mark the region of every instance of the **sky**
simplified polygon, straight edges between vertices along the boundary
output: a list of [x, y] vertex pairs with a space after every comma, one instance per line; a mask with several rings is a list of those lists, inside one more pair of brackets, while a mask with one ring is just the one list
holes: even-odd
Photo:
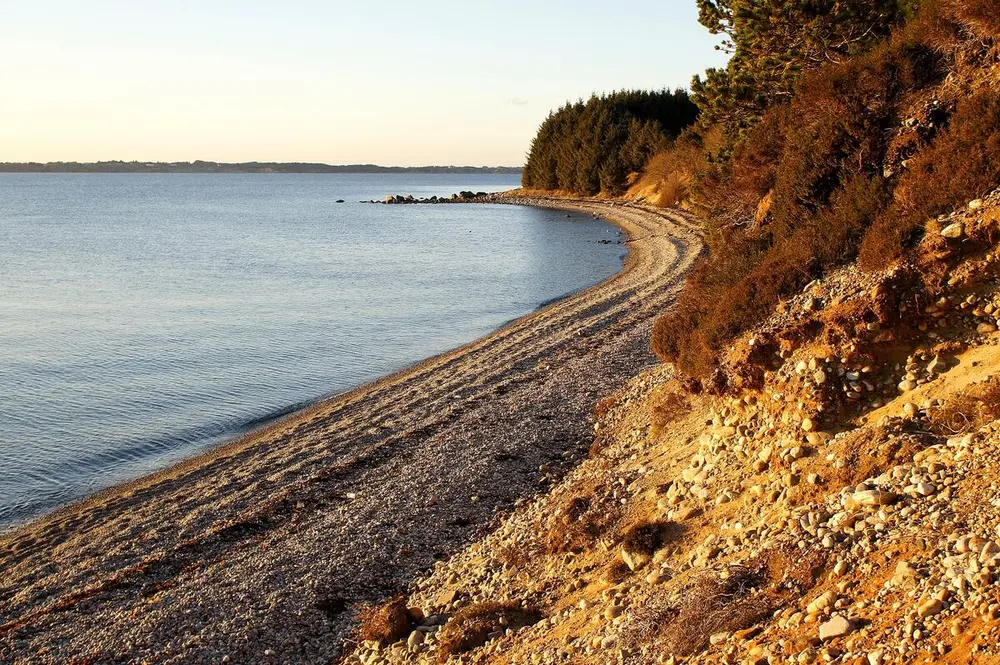
[[693, 74], [725, 63], [725, 56], [713, 48], [717, 40], [698, 24], [695, 0], [571, 0], [485, 2], [374, 0], [199, 1], [131, 0], [0, 0], [0, 161], [94, 161], [115, 159], [149, 161], [294, 161], [399, 165], [521, 165], [536, 129], [549, 111], [569, 101], [619, 89], [688, 87]]

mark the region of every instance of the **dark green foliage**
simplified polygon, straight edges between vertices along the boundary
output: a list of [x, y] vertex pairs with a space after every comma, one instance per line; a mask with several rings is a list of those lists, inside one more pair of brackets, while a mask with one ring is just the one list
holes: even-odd
[[701, 110], [703, 123], [722, 123], [733, 136], [753, 125], [772, 104], [790, 100], [796, 82], [804, 71], [844, 60], [884, 37], [911, 9], [916, 0], [698, 0], [699, 21], [714, 34], [724, 35], [723, 48], [733, 55], [725, 69], [709, 69], [704, 78], [695, 77], [692, 87], [693, 98]]
[[522, 185], [527, 188], [552, 190], [559, 189], [585, 195], [594, 195], [601, 191], [611, 194], [620, 194], [627, 187], [629, 175], [642, 169], [653, 154], [665, 148], [678, 133], [697, 119], [697, 109], [683, 90], [663, 92], [627, 91], [592, 97], [585, 103], [568, 104], [551, 114], [542, 124], [533, 140], [522, 176]]

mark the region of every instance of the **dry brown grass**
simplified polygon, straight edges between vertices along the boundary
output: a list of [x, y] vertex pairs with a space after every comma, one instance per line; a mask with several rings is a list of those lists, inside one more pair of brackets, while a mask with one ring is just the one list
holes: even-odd
[[535, 609], [521, 607], [518, 603], [487, 602], [469, 606], [458, 612], [439, 632], [439, 651], [441, 662], [446, 661], [450, 656], [468, 652], [485, 644], [491, 634], [510, 628], [515, 630], [536, 624], [542, 617]]
[[961, 102], [952, 117], [948, 128], [928, 147], [915, 157], [896, 188], [893, 205], [879, 217], [865, 236], [859, 255], [859, 264], [870, 271], [882, 269], [901, 256], [919, 233], [927, 219], [956, 209], [972, 199], [987, 194], [1000, 183], [1000, 94], [990, 90], [985, 90]]
[[707, 647], [713, 634], [724, 632], [733, 632], [750, 628], [771, 615], [777, 604], [776, 599], [770, 594], [759, 589], [766, 581], [765, 572], [760, 569], [733, 566], [726, 570], [727, 575], [725, 579], [715, 572], [704, 573], [688, 584], [682, 592], [680, 605], [670, 609], [663, 618], [662, 636], [667, 653], [686, 657], [700, 653]]
[[[907, 169], [902, 169], [896, 128], [940, 93], [938, 88], [955, 65], [957, 52], [974, 39], [956, 23], [956, 12], [981, 27], [991, 22], [997, 0], [973, 0], [958, 9], [946, 5], [949, 0], [929, 0], [919, 16], [873, 50], [804, 76], [789, 104], [774, 108], [734, 147], [730, 157], [717, 160], [696, 174], [690, 198], [706, 216], [709, 256], [689, 278], [675, 307], [655, 323], [652, 343], [655, 353], [695, 378], [706, 379], [718, 372], [720, 354], [742, 333], [761, 322], [783, 300], [826, 271], [854, 260], [860, 251], [865, 268], [880, 268], [903, 255], [928, 217], [943, 213], [991, 190], [1000, 180], [1000, 110], [996, 94], [988, 90], [960, 103], [949, 124], [949, 106], [936, 107], [906, 149]], [[773, 196], [766, 220], [754, 221], [761, 199]], [[887, 166], [901, 175], [884, 177]]]
[[613, 395], [599, 399], [593, 406], [593, 413], [596, 420], [603, 420], [611, 410], [617, 403], [617, 398]]
[[696, 174], [705, 169], [705, 156], [698, 144], [688, 134], [681, 137], [667, 149], [653, 156], [648, 163], [643, 173], [631, 187], [628, 196], [632, 198], [642, 196], [651, 204], [663, 207], [674, 207], [680, 205], [689, 198]]
[[930, 410], [928, 417], [932, 430], [937, 434], [945, 436], [963, 434], [975, 431], [1000, 417], [1000, 380], [991, 377], [985, 381], [972, 386], [965, 391], [947, 400], [943, 406]]
[[967, 27], [982, 38], [989, 38], [995, 40], [1000, 39], [1000, 0], [948, 0], [945, 4], [956, 20], [960, 21]]
[[655, 521], [651, 522], [641, 522], [632, 526], [626, 530], [622, 536], [622, 547], [631, 552], [651, 556], [667, 545], [679, 539], [683, 532], [683, 528], [680, 524], [670, 521]]
[[729, 566], [720, 571], [707, 571], [696, 573], [675, 596], [661, 595], [637, 612], [623, 641], [634, 646], [655, 643], [656, 648], [677, 656], [688, 657], [697, 655], [706, 649], [713, 634], [746, 631], [760, 626], [772, 616], [775, 611], [791, 602], [795, 602], [813, 588], [823, 568], [822, 559], [804, 556], [794, 547], [772, 550], [745, 564]]
[[605, 583], [613, 585], [621, 583], [631, 575], [633, 571], [625, 563], [619, 559], [614, 559], [605, 569], [602, 575], [602, 579]]
[[574, 495], [563, 503], [555, 516], [551, 517], [545, 539], [545, 546], [548, 553], [581, 552], [591, 549], [603, 533], [609, 531], [620, 517], [620, 510], [614, 507], [606, 498], [603, 491], [597, 487], [592, 487], [587, 491]]
[[686, 390], [674, 387], [657, 390], [652, 397], [651, 414], [652, 436], [656, 437], [669, 425], [691, 411], [691, 404]]
[[405, 596], [398, 596], [381, 605], [373, 606], [367, 606], [360, 611], [358, 618], [359, 623], [358, 634], [362, 640], [390, 643], [398, 641], [407, 636], [412, 626], [412, 620], [408, 612]]

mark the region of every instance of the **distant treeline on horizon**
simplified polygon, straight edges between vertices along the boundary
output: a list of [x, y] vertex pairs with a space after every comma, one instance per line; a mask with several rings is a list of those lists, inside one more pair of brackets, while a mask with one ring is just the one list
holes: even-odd
[[370, 164], [334, 165], [318, 163], [285, 163], [265, 162], [223, 163], [198, 160], [193, 162], [167, 162], [109, 161], [89, 163], [73, 162], [51, 162], [47, 163], [29, 162], [0, 162], [0, 172], [150, 173], [351, 173], [355, 174], [404, 173], [477, 174], [521, 174], [522, 167], [426, 166], [415, 167], [381, 166]]

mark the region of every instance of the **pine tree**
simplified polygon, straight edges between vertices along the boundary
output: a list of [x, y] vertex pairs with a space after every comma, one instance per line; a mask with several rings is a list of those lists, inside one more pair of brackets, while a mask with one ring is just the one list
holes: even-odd
[[566, 105], [549, 115], [541, 125], [531, 144], [522, 178], [524, 187], [543, 189], [562, 189], [591, 196], [601, 191], [618, 195], [627, 188], [629, 174], [643, 169], [651, 156], [668, 145], [680, 132], [697, 118], [697, 109], [683, 90], [657, 92], [635, 91], [621, 91]]
[[841, 61], [887, 35], [894, 26], [913, 10], [916, 0], [697, 0], [700, 22], [713, 34], [724, 36], [720, 48], [732, 54], [726, 69], [708, 69], [704, 78], [696, 76], [692, 85], [692, 97], [701, 111], [701, 121], [706, 124], [721, 123], [736, 133], [754, 124], [770, 105], [790, 99], [796, 82], [804, 71], [828, 63]]

